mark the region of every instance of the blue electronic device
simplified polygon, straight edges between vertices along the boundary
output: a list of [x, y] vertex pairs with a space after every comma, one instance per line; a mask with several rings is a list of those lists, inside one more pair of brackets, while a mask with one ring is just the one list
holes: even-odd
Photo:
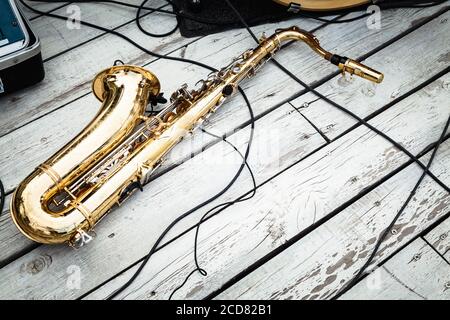
[[44, 72], [39, 39], [33, 32], [28, 22], [18, 8], [14, 0], [0, 0], [0, 96], [23, 88], [36, 83], [44, 78]]

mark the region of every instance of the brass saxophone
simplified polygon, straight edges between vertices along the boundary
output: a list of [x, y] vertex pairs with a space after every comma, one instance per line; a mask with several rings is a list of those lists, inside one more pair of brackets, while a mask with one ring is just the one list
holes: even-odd
[[137, 66], [126, 65], [114, 66], [99, 73], [93, 82], [93, 92], [103, 105], [96, 116], [82, 132], [53, 156], [35, 169], [15, 190], [11, 203], [11, 215], [16, 225], [23, 234], [36, 242], [50, 244], [67, 243], [78, 248], [93, 239], [89, 232], [115, 205], [121, 204], [147, 181], [164, 156], [189, 132], [193, 130], [209, 115], [222, 105], [224, 101], [235, 93], [238, 85], [244, 78], [250, 77], [279, 50], [284, 42], [292, 40], [303, 41], [317, 53], [346, 72], [353, 74], [377, 83], [382, 81], [384, 75], [353, 60], [325, 51], [315, 36], [295, 26], [287, 29], [278, 29], [270, 38], [263, 37], [257, 47], [244, 52], [227, 66], [200, 81], [195, 89], [188, 89], [185, 84], [171, 96], [170, 100], [156, 116], [145, 116], [145, 111], [150, 101], [158, 96], [160, 89], [158, 78], [149, 71]]

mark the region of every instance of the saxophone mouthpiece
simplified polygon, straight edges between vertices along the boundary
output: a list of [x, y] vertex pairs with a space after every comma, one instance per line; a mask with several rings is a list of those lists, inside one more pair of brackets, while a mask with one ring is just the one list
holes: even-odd
[[349, 58], [336, 55], [331, 55], [330, 62], [338, 66], [343, 72], [347, 72], [350, 74], [354, 74], [360, 77], [365, 79], [377, 83], [381, 83], [385, 77], [382, 73], [375, 70], [359, 62]]

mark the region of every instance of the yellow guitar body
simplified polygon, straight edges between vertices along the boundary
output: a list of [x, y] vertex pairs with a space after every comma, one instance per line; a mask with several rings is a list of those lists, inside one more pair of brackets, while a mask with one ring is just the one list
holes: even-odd
[[353, 7], [369, 3], [372, 1], [362, 0], [273, 0], [276, 2], [289, 7], [296, 10], [319, 11], [330, 11], [350, 8]]

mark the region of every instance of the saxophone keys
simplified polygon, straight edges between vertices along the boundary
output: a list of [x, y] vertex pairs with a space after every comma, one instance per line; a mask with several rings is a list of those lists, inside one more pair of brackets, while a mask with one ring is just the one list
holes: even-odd
[[267, 37], [265, 32], [264, 31], [259, 39], [260, 44], [261, 43], [265, 41], [266, 39], [267, 41]]
[[119, 194], [118, 198], [117, 203], [119, 206], [133, 194], [138, 190], [143, 191], [143, 186], [141, 182], [141, 177], [144, 172], [142, 167], [141, 167], [136, 177], [134, 178], [135, 180], [129, 182], [129, 184], [124, 188], [122, 190]]
[[195, 130], [204, 124], [207, 118], [208, 114], [207, 115], [200, 117], [190, 129], [189, 128], [188, 133], [191, 137], [193, 135]]
[[143, 122], [147, 122], [150, 118], [144, 115], [139, 115], [139, 120], [140, 118]]
[[206, 115], [203, 122], [204, 127], [205, 125], [209, 125], [210, 123], [209, 118], [211, 114], [212, 113], [210, 113]]
[[200, 80], [196, 82], [195, 86], [197, 87], [204, 88], [204, 87], [206, 84], [205, 80], [204, 79], [200, 79]]
[[241, 72], [241, 69], [240, 65], [237, 65], [232, 68], [232, 72], [235, 74], [237, 74]]
[[236, 85], [234, 84], [228, 84], [226, 85], [225, 85], [222, 91], [223, 97], [221, 97], [218, 101], [219, 104], [223, 103], [223, 99], [221, 98], [228, 97], [234, 94], [236, 90]]
[[150, 82], [146, 79], [144, 79], [140, 81], [138, 85], [139, 88], [144, 88], [148, 86], [149, 86]]
[[176, 119], [176, 114], [174, 112], [171, 112], [167, 113], [164, 117], [164, 119], [163, 119], [165, 123], [167, 123], [171, 122]]

